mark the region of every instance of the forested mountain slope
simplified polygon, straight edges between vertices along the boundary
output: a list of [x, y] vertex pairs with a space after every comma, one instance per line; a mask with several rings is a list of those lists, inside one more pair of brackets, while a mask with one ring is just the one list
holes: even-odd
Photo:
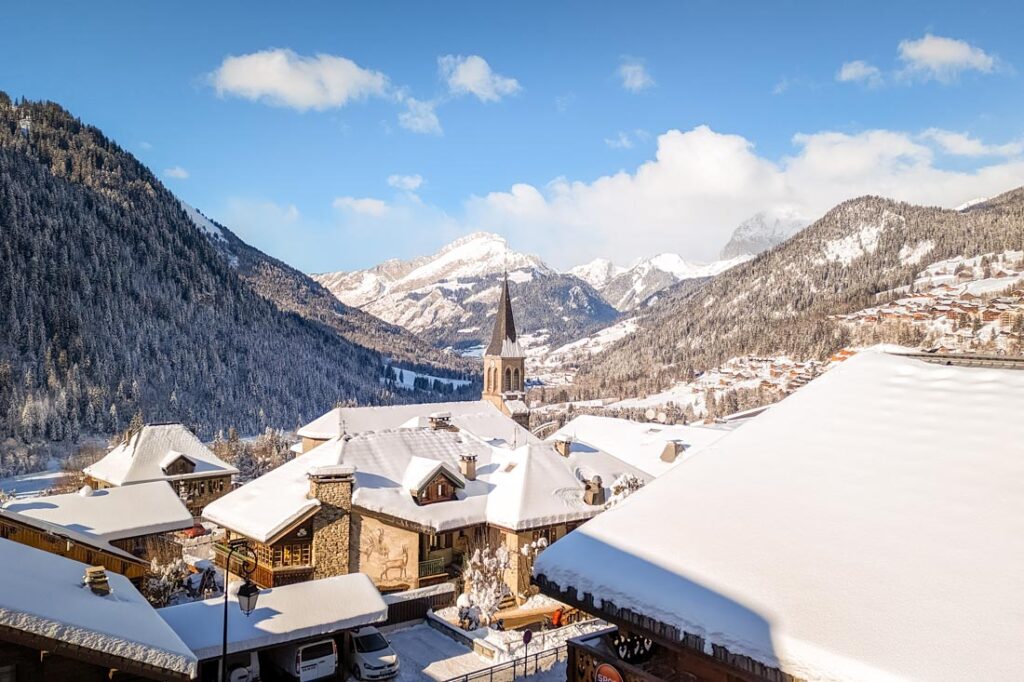
[[581, 369], [576, 381], [582, 390], [644, 396], [742, 354], [787, 354], [800, 358], [823, 357], [847, 344], [847, 332], [827, 316], [857, 310], [894, 296], [890, 290], [911, 284], [921, 264], [947, 258], [1021, 249], [1024, 244], [1024, 189], [1018, 189], [964, 211], [917, 206], [876, 197], [863, 197], [842, 203], [803, 231], [751, 261], [728, 270], [697, 289], [670, 288], [640, 321], [640, 330], [595, 357]]
[[[0, 93], [0, 404], [0, 437], [15, 436], [22, 440], [75, 438], [80, 432], [109, 432], [123, 427], [138, 410], [149, 420], [182, 420], [206, 435], [229, 425], [248, 433], [269, 425], [289, 427], [323, 412], [340, 399], [371, 403], [429, 398], [409, 392], [389, 393], [380, 384], [385, 362], [381, 354], [344, 338], [336, 326], [317, 322], [299, 282], [275, 288], [292, 291], [301, 302], [289, 307], [308, 317], [281, 310], [273, 301], [288, 298], [265, 291], [275, 277], [288, 279], [286, 266], [264, 278], [245, 274], [247, 256], [258, 270], [257, 258], [236, 243], [237, 261], [226, 257], [176, 200], [144, 166], [93, 127], [83, 124], [53, 103], [12, 103]], [[352, 316], [351, 327], [359, 330], [360, 316]]]

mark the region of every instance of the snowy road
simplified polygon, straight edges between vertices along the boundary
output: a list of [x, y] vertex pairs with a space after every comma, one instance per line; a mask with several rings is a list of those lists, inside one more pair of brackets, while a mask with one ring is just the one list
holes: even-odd
[[60, 470], [56, 461], [52, 461], [49, 468], [44, 471], [35, 472], [0, 480], [0, 490], [17, 498], [37, 496], [52, 487], [63, 474]]
[[411, 682], [419, 680], [444, 680], [488, 667], [490, 662], [478, 656], [466, 647], [447, 637], [425, 624], [422, 624], [392, 632], [388, 636], [400, 660], [401, 670], [397, 682]]

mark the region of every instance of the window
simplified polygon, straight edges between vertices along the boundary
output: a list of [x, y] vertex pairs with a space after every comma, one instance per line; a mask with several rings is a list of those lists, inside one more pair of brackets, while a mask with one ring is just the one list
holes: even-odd
[[448, 533], [443, 533], [432, 535], [430, 542], [430, 551], [437, 551], [452, 548], [452, 533]]
[[292, 566], [305, 566], [310, 565], [310, 548], [309, 544], [301, 543], [291, 543], [274, 547], [274, 565], [287, 567]]
[[439, 498], [444, 497], [446, 496], [445, 487], [444, 483], [438, 483], [437, 488], [437, 495]]

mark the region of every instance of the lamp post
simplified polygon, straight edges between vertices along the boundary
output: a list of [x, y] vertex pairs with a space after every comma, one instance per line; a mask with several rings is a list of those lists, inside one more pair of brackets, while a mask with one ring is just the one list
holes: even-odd
[[224, 576], [224, 605], [222, 651], [220, 661], [219, 678], [220, 682], [227, 682], [227, 645], [228, 623], [228, 583], [232, 557], [236, 551], [243, 555], [240, 568], [244, 581], [237, 593], [239, 607], [246, 616], [250, 615], [255, 608], [258, 599], [259, 589], [249, 578], [255, 568], [257, 558], [255, 552], [242, 538], [228, 542], [229, 549], [225, 563]]

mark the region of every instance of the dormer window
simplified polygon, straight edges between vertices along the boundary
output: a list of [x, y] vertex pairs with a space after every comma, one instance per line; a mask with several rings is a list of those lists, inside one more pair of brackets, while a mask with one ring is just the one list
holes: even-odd
[[448, 501], [457, 499], [457, 491], [466, 486], [466, 480], [454, 466], [442, 461], [419, 457], [412, 457], [407, 467], [403, 481], [404, 486], [419, 505]]

